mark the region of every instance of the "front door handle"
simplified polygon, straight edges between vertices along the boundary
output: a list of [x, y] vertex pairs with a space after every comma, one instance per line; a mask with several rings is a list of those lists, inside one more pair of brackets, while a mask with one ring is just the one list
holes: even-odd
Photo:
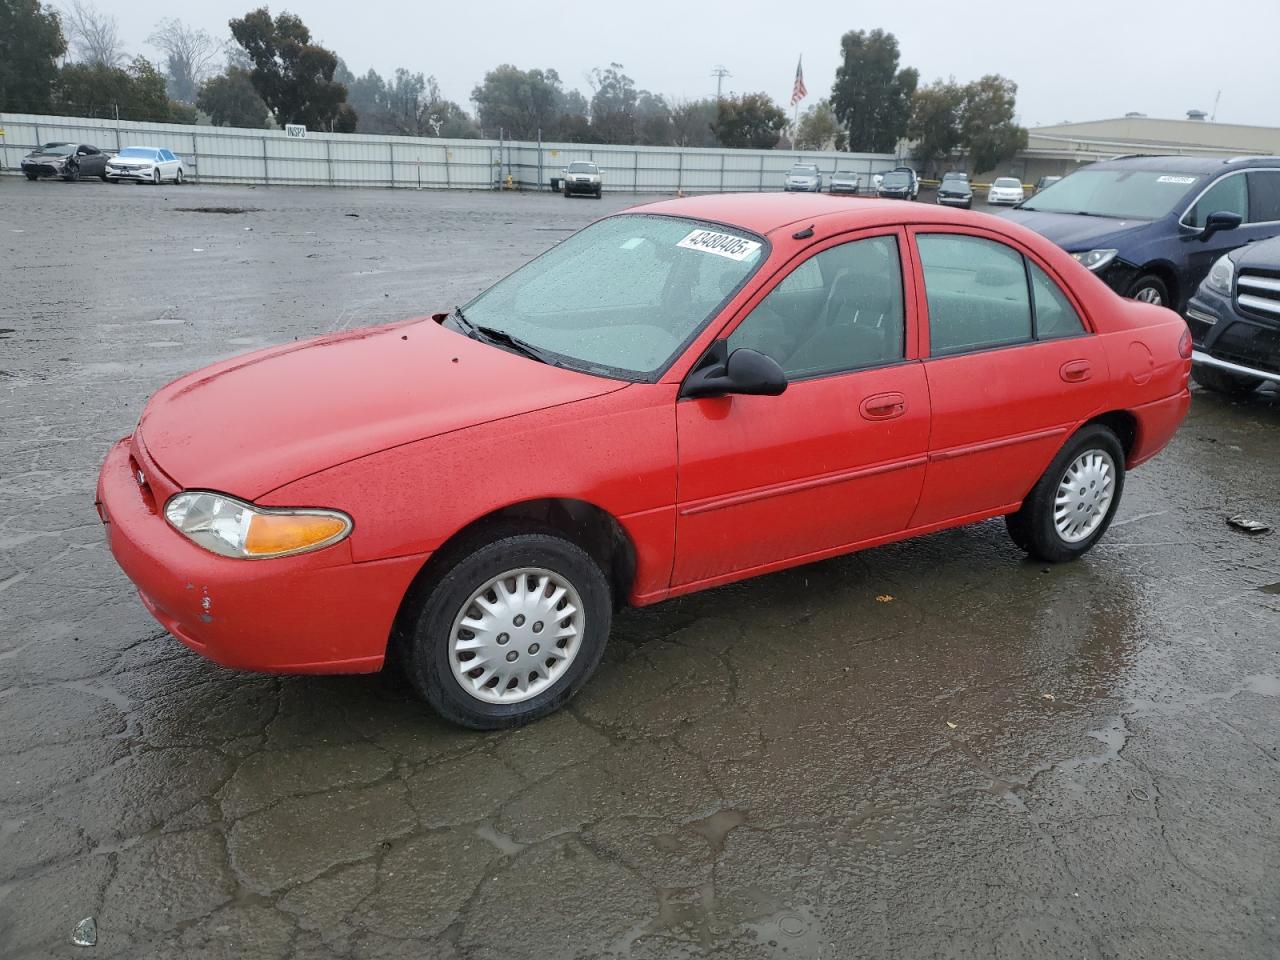
[[1092, 370], [1090, 362], [1086, 360], [1072, 360], [1063, 364], [1060, 369], [1060, 376], [1062, 380], [1069, 383], [1086, 381], [1091, 378]]
[[864, 419], [875, 421], [892, 419], [901, 416], [906, 412], [907, 405], [905, 396], [900, 393], [893, 392], [874, 395], [863, 400], [860, 406], [860, 412]]

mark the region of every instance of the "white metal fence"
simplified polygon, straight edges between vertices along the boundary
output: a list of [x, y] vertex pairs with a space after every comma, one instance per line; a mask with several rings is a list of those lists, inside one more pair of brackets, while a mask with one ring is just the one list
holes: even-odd
[[275, 184], [483, 189], [501, 187], [508, 181], [518, 189], [545, 189], [571, 159], [593, 160], [603, 168], [605, 190], [644, 192], [704, 192], [781, 190], [786, 170], [797, 160], [816, 164], [827, 178], [837, 170], [853, 170], [868, 180], [871, 173], [891, 168], [897, 162], [892, 154], [854, 154], [829, 151], [773, 151], [440, 139], [346, 134], [308, 133], [305, 138], [289, 137], [284, 131], [9, 114], [0, 113], [0, 170], [18, 174], [22, 156], [37, 144], [58, 140], [88, 143], [108, 152], [130, 145], [165, 146], [183, 157], [189, 180], [212, 183]]

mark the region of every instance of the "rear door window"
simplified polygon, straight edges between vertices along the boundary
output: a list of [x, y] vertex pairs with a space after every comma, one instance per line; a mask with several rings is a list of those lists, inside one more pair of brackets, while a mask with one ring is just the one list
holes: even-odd
[[1032, 314], [1025, 267], [1020, 253], [1000, 243], [980, 237], [954, 234], [922, 234], [916, 239], [924, 274], [928, 306], [931, 356], [941, 356], [1029, 341], [1032, 337]]
[[1084, 332], [1084, 326], [1074, 308], [1059, 287], [1043, 270], [1033, 263], [1028, 263], [1032, 285], [1036, 335], [1038, 339], [1049, 339], [1079, 335]]
[[1247, 221], [1251, 223], [1263, 223], [1280, 221], [1280, 171], [1261, 170], [1248, 172], [1246, 176], [1248, 187], [1249, 213]]

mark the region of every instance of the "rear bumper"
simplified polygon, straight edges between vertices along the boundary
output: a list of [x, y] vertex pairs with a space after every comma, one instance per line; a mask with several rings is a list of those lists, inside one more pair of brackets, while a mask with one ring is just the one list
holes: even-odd
[[220, 557], [192, 544], [170, 527], [137, 480], [127, 438], [112, 448], [100, 473], [96, 498], [113, 556], [136, 587], [144, 605], [168, 631], [193, 650], [222, 665], [249, 670], [288, 673], [351, 673], [376, 671], [381, 667], [392, 625], [402, 599], [427, 555], [352, 564], [348, 541], [314, 553], [269, 560], [249, 561]]
[[1142, 405], [1132, 409], [1137, 422], [1137, 428], [1132, 449], [1128, 458], [1128, 467], [1133, 468], [1151, 459], [1169, 443], [1189, 412], [1191, 397], [1189, 387], [1184, 386], [1176, 395]]

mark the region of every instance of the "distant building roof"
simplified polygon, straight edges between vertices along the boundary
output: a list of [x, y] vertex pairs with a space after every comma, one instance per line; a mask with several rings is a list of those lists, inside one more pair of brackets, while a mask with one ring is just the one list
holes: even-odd
[[1029, 130], [1028, 154], [1099, 157], [1138, 152], [1222, 155], [1280, 155], [1280, 128], [1219, 123], [1187, 119], [1164, 119], [1136, 116], [1036, 127]]

